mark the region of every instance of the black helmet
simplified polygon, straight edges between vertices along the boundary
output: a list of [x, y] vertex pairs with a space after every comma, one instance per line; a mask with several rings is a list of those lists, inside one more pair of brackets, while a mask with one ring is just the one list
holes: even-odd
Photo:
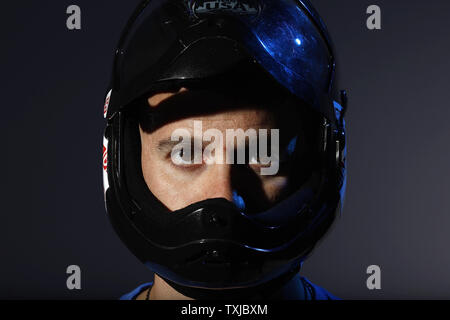
[[[310, 3], [305, 0], [145, 0], [138, 6], [123, 32], [116, 51], [111, 84], [107, 94], [104, 113], [107, 120], [103, 148], [104, 186], [106, 207], [111, 223], [123, 242], [141, 261], [179, 291], [198, 298], [203, 293], [231, 292], [242, 288], [255, 288], [268, 283], [281, 283], [297, 272], [302, 262], [330, 227], [342, 206], [346, 177], [346, 145], [344, 117], [347, 99], [345, 91], [337, 91], [335, 55], [326, 27]], [[140, 141], [135, 113], [151, 94], [184, 86], [193, 88], [226, 82], [235, 73], [244, 72], [251, 75], [264, 74], [270, 80], [273, 88], [279, 87], [316, 115], [313, 143], [314, 173], [298, 183], [290, 195], [267, 210], [250, 214], [238, 209], [234, 204], [224, 199], [207, 199], [173, 212], [167, 209], [148, 188], [143, 177], [140, 159]], [[158, 121], [158, 116], [149, 115], [155, 125]]]

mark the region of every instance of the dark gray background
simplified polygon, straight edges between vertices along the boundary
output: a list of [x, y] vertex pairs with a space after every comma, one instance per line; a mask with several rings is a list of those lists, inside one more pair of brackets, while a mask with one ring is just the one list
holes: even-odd
[[[350, 104], [347, 118], [349, 149], [348, 189], [344, 213], [328, 236], [305, 264], [303, 272], [310, 280], [345, 299], [450, 298], [450, 253], [447, 249], [450, 238], [450, 200], [449, 102], [450, 1], [425, 1], [397, 0], [370, 1], [358, 0], [313, 0], [330, 29], [340, 58], [341, 84], [350, 91]], [[152, 278], [151, 274], [122, 244], [109, 225], [104, 209], [101, 174], [104, 94], [108, 83], [113, 54], [119, 33], [138, 0], [116, 1], [48, 1], [20, 1], [3, 3], [0, 22], [1, 100], [2, 119], [0, 127], [1, 147], [0, 298], [45, 298], [84, 299], [115, 298]], [[80, 5], [82, 12], [82, 31], [69, 31], [66, 27], [66, 8], [71, 4]], [[366, 28], [366, 8], [373, 3], [382, 8], [382, 31], [371, 31]], [[82, 268], [82, 290], [69, 291], [66, 287], [66, 267], [73, 263]], [[380, 265], [382, 290], [369, 291], [366, 287], [366, 267], [372, 264]]]

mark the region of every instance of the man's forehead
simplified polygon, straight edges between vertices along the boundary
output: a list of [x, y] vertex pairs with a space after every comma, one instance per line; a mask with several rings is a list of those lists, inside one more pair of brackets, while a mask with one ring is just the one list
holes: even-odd
[[281, 124], [276, 122], [272, 112], [265, 110], [255, 109], [247, 108], [249, 109], [229, 110], [225, 110], [213, 114], [203, 115], [198, 115], [172, 121], [165, 124], [156, 130], [155, 133], [162, 134], [178, 129], [186, 129], [193, 132], [195, 127], [199, 128], [200, 125], [202, 130], [215, 129], [223, 131], [229, 129], [236, 129], [240, 128], [244, 130], [251, 129], [268, 129], [281, 126]]
[[188, 89], [184, 87], [183, 87], [178, 90], [179, 91], [173, 92], [164, 92], [156, 93], [150, 96], [147, 101], [150, 107], [156, 107], [161, 103], [166, 100], [172, 97], [177, 94], [188, 91]]
[[[227, 125], [231, 128], [272, 128], [276, 125], [281, 126], [289, 125], [293, 120], [298, 119], [292, 112], [299, 107], [284, 96], [269, 102], [251, 98], [253, 97], [222, 90], [216, 90], [180, 87], [167, 92], [158, 92], [151, 95], [147, 98], [146, 105], [142, 105], [144, 112], [141, 117], [141, 124], [145, 131], [152, 131], [168, 127], [174, 128], [174, 124], [187, 125], [194, 120], [201, 120], [205, 122], [205, 127], [211, 127], [223, 128]], [[146, 124], [146, 119], [151, 119], [151, 127]]]
[[163, 91], [155, 93], [149, 96], [147, 101], [151, 109], [163, 112], [167, 109], [179, 110], [206, 111], [214, 111], [215, 108], [220, 109], [224, 108], [228, 109], [239, 108], [249, 106], [265, 108], [264, 101], [260, 99], [260, 95], [242, 90], [239, 91], [239, 92], [223, 88], [199, 88], [191, 89], [184, 87], [183, 87], [169, 91]]

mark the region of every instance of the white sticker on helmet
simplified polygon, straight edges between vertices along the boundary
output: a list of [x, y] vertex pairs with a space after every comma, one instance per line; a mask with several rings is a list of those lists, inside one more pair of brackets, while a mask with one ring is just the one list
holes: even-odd
[[103, 136], [103, 164], [102, 162], [103, 170], [103, 182], [105, 201], [106, 199], [106, 192], [109, 187], [108, 176], [107, 170], [108, 168], [107, 154], [108, 152], [108, 141], [105, 136], [104, 138]]
[[110, 90], [107, 95], [105, 100], [104, 109], [104, 118], [106, 118], [107, 114], [110, 101], [112, 90]]

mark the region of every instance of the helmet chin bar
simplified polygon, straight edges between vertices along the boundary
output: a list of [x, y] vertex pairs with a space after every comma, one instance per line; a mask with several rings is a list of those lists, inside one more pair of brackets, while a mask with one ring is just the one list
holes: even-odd
[[[238, 211], [230, 202], [224, 199], [208, 199], [191, 205], [170, 215], [149, 190], [144, 181], [141, 173], [140, 186], [144, 191], [142, 196], [152, 200], [147, 204], [136, 198], [135, 192], [130, 192], [132, 182], [126, 180], [127, 170], [124, 155], [130, 152], [123, 149], [126, 129], [126, 118], [124, 112], [120, 112], [110, 120], [105, 134], [109, 141], [108, 160], [108, 179], [110, 186], [106, 193], [108, 215], [113, 226], [121, 239], [137, 257], [181, 293], [185, 292], [200, 297], [216, 288], [222, 288], [229, 293], [243, 290], [243, 287], [261, 288], [272, 279], [277, 279], [299, 266], [326, 232], [334, 220], [340, 196], [345, 168], [336, 162], [336, 154], [343, 152], [337, 146], [345, 146], [340, 129], [323, 117], [321, 142], [323, 167], [320, 180], [320, 189], [308, 204], [302, 203], [296, 210], [279, 212], [280, 216], [286, 215], [284, 223], [277, 224], [270, 220], [246, 216]], [[274, 281], [280, 286], [286, 282]], [[136, 166], [140, 167], [140, 162]]]
[[174, 289], [185, 296], [198, 300], [209, 300], [232, 299], [241, 299], [252, 300], [269, 299], [277, 295], [278, 291], [290, 281], [297, 274], [298, 274], [301, 268], [301, 261], [297, 264], [295, 264], [284, 272], [273, 278], [265, 282], [261, 280], [261, 283], [253, 286], [228, 289], [218, 289], [214, 290], [196, 287], [190, 287], [182, 285], [164, 278], [164, 280]]

